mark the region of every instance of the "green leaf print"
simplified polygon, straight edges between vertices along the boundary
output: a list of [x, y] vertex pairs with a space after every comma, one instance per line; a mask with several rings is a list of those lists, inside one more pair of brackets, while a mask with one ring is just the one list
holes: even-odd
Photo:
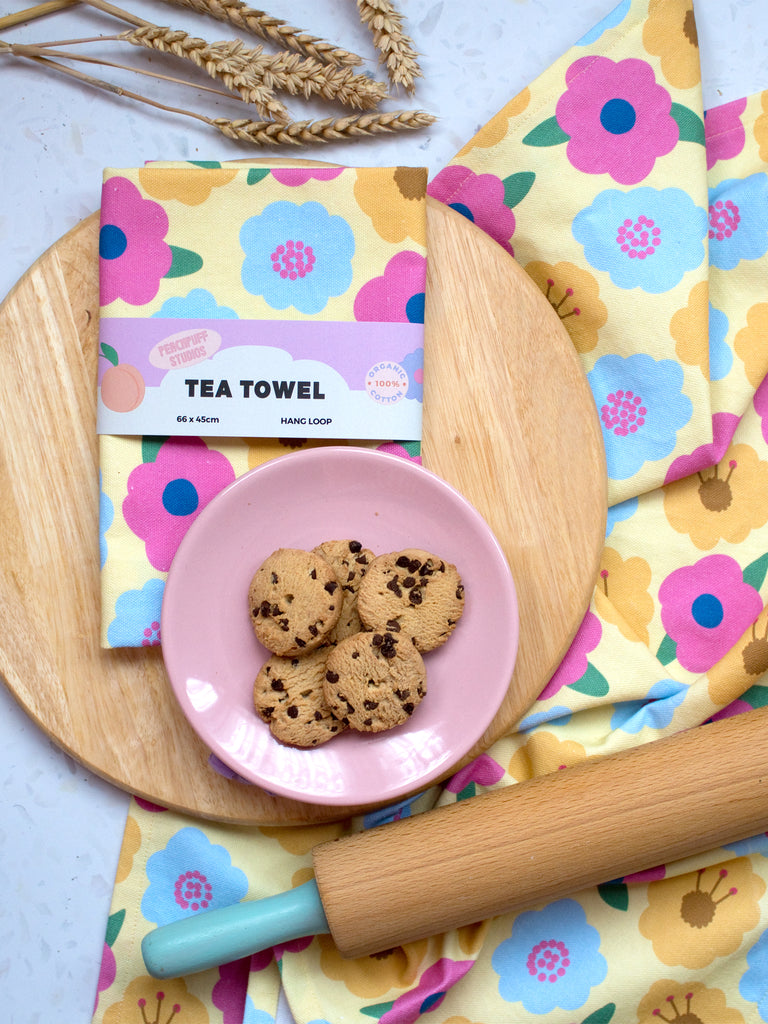
[[748, 704], [754, 709], [762, 708], [768, 705], [768, 686], [757, 685], [753, 685], [742, 695], [741, 699]]
[[191, 275], [195, 273], [201, 269], [203, 265], [203, 259], [198, 253], [178, 246], [170, 245], [169, 247], [172, 253], [172, 264], [165, 276], [167, 278], [174, 278]]
[[669, 635], [665, 634], [656, 655], [661, 664], [667, 665], [676, 659], [676, 643]]
[[535, 180], [535, 174], [532, 172], [520, 172], [511, 175], [503, 179], [504, 191], [504, 205], [511, 209], [523, 200], [530, 190]]
[[743, 576], [744, 582], [753, 587], [759, 591], [765, 579], [768, 568], [768, 553], [749, 564], [743, 571]]
[[119, 362], [119, 357], [117, 351], [111, 346], [103, 342], [100, 347], [101, 349], [101, 353], [113, 366], [117, 366]]
[[265, 178], [270, 173], [268, 168], [250, 168], [248, 171], [246, 181], [248, 186], [257, 184]]
[[609, 684], [601, 672], [588, 662], [587, 669], [583, 676], [575, 682], [568, 684], [569, 688], [581, 693], [591, 696], [602, 697], [608, 694], [609, 690]]
[[523, 138], [523, 144], [536, 147], [548, 147], [562, 144], [570, 140], [570, 136], [561, 129], [554, 115], [541, 123], [537, 126]]
[[608, 883], [606, 884], [598, 885], [598, 893], [605, 903], [615, 909], [625, 911], [628, 909], [629, 902], [628, 895], [628, 887], [622, 883]]
[[672, 103], [670, 113], [673, 118], [678, 124], [680, 141], [687, 141], [705, 144], [705, 130], [703, 121], [694, 111], [678, 103]]
[[126, 915], [125, 908], [109, 916], [107, 926], [105, 941], [108, 946], [112, 947], [120, 932]]
[[394, 1001], [387, 1002], [360, 1008], [360, 1012], [365, 1015], [379, 1019], [393, 1007]]
[[200, 168], [207, 169], [220, 169], [222, 164], [218, 161], [189, 161], [192, 165]]
[[147, 435], [142, 437], [142, 463], [155, 462], [160, 448], [165, 441], [170, 439], [165, 436], [151, 436]]
[[612, 1019], [616, 1010], [616, 1004], [609, 1003], [595, 1011], [582, 1021], [582, 1024], [608, 1024]]

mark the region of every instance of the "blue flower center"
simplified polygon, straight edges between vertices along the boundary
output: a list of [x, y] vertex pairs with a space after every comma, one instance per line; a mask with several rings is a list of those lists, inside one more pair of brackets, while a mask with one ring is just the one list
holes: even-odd
[[99, 237], [99, 254], [101, 258], [109, 260], [115, 259], [121, 256], [125, 251], [127, 247], [127, 238], [124, 232], [120, 228], [113, 224], [106, 224], [101, 227]]
[[636, 120], [636, 112], [631, 103], [621, 98], [613, 98], [604, 104], [600, 113], [600, 121], [603, 128], [608, 132], [615, 135], [625, 134], [634, 127]]
[[458, 212], [471, 221], [474, 222], [474, 217], [470, 209], [465, 204], [461, 203], [454, 203], [450, 205], [450, 209], [451, 208]]
[[722, 604], [718, 598], [711, 594], [701, 594], [694, 601], [692, 605], [691, 610], [694, 620], [697, 624], [706, 628], [714, 628], [720, 625], [724, 616], [724, 612]]
[[425, 307], [425, 293], [421, 292], [413, 295], [409, 298], [406, 304], [405, 310], [408, 322], [422, 324], [424, 323]]
[[189, 480], [184, 478], [178, 478], [169, 482], [163, 490], [162, 499], [163, 506], [168, 513], [175, 516], [188, 516], [198, 508], [199, 500], [197, 490]]

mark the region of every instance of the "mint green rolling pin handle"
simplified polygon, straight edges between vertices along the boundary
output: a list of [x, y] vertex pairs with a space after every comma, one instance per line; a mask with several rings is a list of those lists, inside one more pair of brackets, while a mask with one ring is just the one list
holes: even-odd
[[330, 931], [315, 881], [311, 880], [293, 889], [258, 901], [247, 901], [223, 908], [205, 912], [158, 928], [146, 935], [142, 943], [142, 955], [149, 974], [162, 979], [184, 976], [239, 959], [282, 942]]

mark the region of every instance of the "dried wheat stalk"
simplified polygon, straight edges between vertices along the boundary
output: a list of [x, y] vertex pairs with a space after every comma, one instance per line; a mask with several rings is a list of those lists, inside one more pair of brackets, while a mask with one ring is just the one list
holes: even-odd
[[213, 76], [221, 79], [228, 87], [241, 92], [258, 87], [272, 91], [278, 89], [308, 98], [314, 95], [364, 110], [374, 108], [386, 95], [386, 86], [348, 68], [335, 68], [292, 53], [266, 54], [261, 47], [246, 48], [241, 40], [208, 43], [204, 40], [188, 36], [185, 32], [154, 26], [148, 26], [121, 33], [119, 37], [129, 43], [173, 54], [192, 61]]
[[368, 137], [408, 130], [416, 130], [433, 124], [437, 118], [427, 112], [418, 110], [404, 110], [385, 113], [366, 113], [340, 118], [331, 118], [313, 121], [294, 121], [284, 125], [243, 120], [205, 119], [210, 124], [231, 139], [263, 145], [289, 144], [299, 146], [317, 143], [325, 143], [361, 137]]
[[403, 30], [403, 19], [391, 0], [356, 0], [362, 22], [372, 32], [374, 44], [380, 55], [379, 62], [385, 65], [390, 82], [396, 86], [401, 86], [411, 95], [415, 90], [415, 79], [422, 76], [417, 53], [411, 39]]
[[280, 19], [248, 6], [241, 0], [166, 0], [169, 2], [228, 23], [243, 31], [256, 35], [278, 46], [313, 58], [322, 63], [334, 66], [359, 66], [362, 62], [362, 58], [351, 52], [292, 26]]

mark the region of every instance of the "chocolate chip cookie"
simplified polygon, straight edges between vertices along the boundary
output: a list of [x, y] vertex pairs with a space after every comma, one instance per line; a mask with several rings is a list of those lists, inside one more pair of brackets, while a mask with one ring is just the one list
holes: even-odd
[[357, 609], [357, 594], [360, 583], [375, 556], [372, 551], [364, 547], [359, 540], [328, 540], [314, 549], [315, 554], [319, 554], [327, 560], [333, 569], [340, 584], [342, 595], [342, 606], [339, 620], [328, 638], [328, 643], [335, 643], [362, 630], [362, 626]]
[[391, 633], [362, 632], [339, 642], [328, 654], [323, 688], [326, 701], [335, 717], [354, 730], [375, 733], [390, 729], [407, 721], [426, 693], [426, 671], [422, 657], [409, 638]]
[[281, 743], [302, 748], [317, 747], [346, 730], [346, 725], [332, 714], [324, 696], [327, 649], [319, 648], [302, 657], [287, 658], [274, 655], [263, 665], [256, 678], [253, 690], [254, 707], [262, 720], [268, 723], [273, 736]]
[[428, 552], [418, 549], [408, 549], [380, 555], [371, 563], [358, 591], [358, 612], [365, 628], [410, 637], [419, 651], [426, 652], [442, 645], [454, 630], [464, 610], [464, 587], [457, 567]]
[[252, 578], [248, 596], [252, 626], [259, 641], [269, 650], [277, 655], [288, 656], [306, 654], [323, 644], [338, 622], [343, 604], [341, 587], [333, 569], [327, 560], [318, 554], [300, 549], [280, 548], [265, 559]]

